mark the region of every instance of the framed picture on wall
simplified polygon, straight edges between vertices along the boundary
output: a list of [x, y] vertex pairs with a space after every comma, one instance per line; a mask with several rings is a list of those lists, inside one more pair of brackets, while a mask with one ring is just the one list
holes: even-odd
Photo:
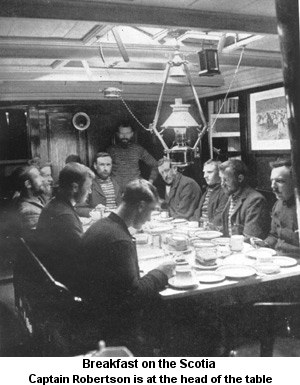
[[286, 150], [291, 149], [288, 131], [287, 114], [286, 104], [283, 87], [274, 89], [250, 94], [250, 128], [251, 150], [256, 151], [273, 150]]

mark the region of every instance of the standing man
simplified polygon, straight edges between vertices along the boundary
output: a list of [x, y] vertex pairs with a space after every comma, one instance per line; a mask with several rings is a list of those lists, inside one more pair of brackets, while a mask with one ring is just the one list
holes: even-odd
[[44, 207], [44, 202], [41, 196], [44, 192], [44, 181], [42, 177], [38, 168], [34, 166], [26, 166], [20, 167], [17, 171], [18, 178], [17, 185], [17, 190], [20, 191], [20, 195], [16, 201], [17, 209], [21, 223], [21, 231], [24, 235], [28, 230], [32, 230], [36, 228], [41, 212]]
[[44, 262], [46, 266], [56, 279], [65, 284], [72, 284], [72, 273], [76, 272], [77, 256], [83, 231], [80, 219], [73, 207], [78, 203], [84, 203], [88, 195], [91, 191], [92, 182], [94, 175], [88, 167], [77, 163], [68, 163], [62, 170], [59, 175], [59, 190], [57, 196], [48, 203], [43, 210], [40, 216], [37, 228], [38, 242], [42, 252], [41, 256], [45, 258]]
[[[101, 310], [101, 314], [105, 315], [107, 329], [105, 333], [107, 339], [114, 338], [118, 340], [122, 335], [126, 334], [130, 341], [139, 343], [138, 338], [134, 331], [134, 324], [141, 326], [139, 321], [142, 309], [151, 304], [156, 298], [159, 291], [163, 289], [172, 275], [175, 265], [173, 261], [165, 262], [142, 277], [140, 275], [135, 240], [131, 235], [128, 228], [140, 229], [144, 223], [150, 219], [151, 212], [155, 209], [158, 197], [156, 188], [146, 180], [139, 179], [131, 182], [126, 186], [121, 203], [116, 210], [107, 217], [98, 221], [91, 226], [83, 236], [81, 249], [83, 282], [79, 280], [79, 284], [82, 291], [81, 296], [90, 302], [92, 306]], [[151, 313], [147, 313], [145, 318], [150, 317]], [[128, 340], [121, 342], [127, 344]], [[132, 349], [129, 343], [128, 347]]]
[[199, 185], [194, 180], [179, 173], [176, 166], [172, 165], [171, 160], [167, 158], [162, 158], [158, 164], [158, 170], [166, 185], [165, 200], [166, 204], [167, 204], [170, 216], [174, 218], [183, 218], [189, 220], [193, 215], [198, 205], [201, 195], [201, 190]]
[[235, 159], [230, 159], [219, 166], [221, 185], [225, 193], [230, 196], [222, 215], [223, 232], [225, 236], [230, 236], [234, 234], [243, 234], [246, 238], [253, 237], [265, 238], [269, 231], [270, 217], [265, 199], [261, 194], [249, 186], [248, 181], [248, 171], [246, 166], [241, 160]]
[[295, 200], [294, 193], [294, 186], [291, 167], [291, 161], [286, 159], [282, 159], [275, 162], [271, 163], [271, 187], [276, 196], [277, 200], [273, 207], [272, 214], [271, 229], [269, 234], [262, 245], [258, 239], [253, 241], [262, 247], [265, 243], [270, 247], [275, 249], [278, 254], [288, 255], [300, 257], [299, 239]]
[[141, 145], [132, 142], [134, 134], [132, 127], [128, 123], [123, 123], [119, 125], [116, 135], [117, 144], [109, 147], [107, 151], [112, 158], [113, 163], [112, 170], [112, 176], [115, 177], [121, 190], [124, 191], [126, 184], [132, 180], [139, 178], [141, 178], [141, 173], [139, 165], [139, 161], [143, 162], [151, 168], [151, 173], [149, 179], [151, 183], [156, 179], [157, 173], [157, 162]]
[[224, 191], [221, 186], [221, 180], [219, 174], [219, 166], [222, 162], [210, 159], [204, 164], [203, 171], [205, 180], [207, 184], [207, 188], [205, 192], [202, 196], [199, 203], [198, 207], [193, 215], [191, 219], [197, 221], [204, 223], [208, 223], [207, 222], [216, 228], [222, 226], [222, 213], [228, 200], [228, 195]]

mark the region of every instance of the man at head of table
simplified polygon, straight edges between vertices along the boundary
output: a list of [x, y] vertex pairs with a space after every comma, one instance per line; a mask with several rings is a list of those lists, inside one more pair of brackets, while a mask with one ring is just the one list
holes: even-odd
[[190, 220], [200, 222], [200, 224], [205, 225], [207, 223], [214, 228], [222, 227], [222, 213], [226, 204], [228, 200], [228, 195], [224, 191], [221, 186], [221, 180], [219, 174], [219, 166], [222, 162], [215, 160], [211, 159], [204, 163], [203, 169], [203, 173], [207, 184], [207, 188], [205, 192], [202, 196], [199, 203], [198, 207]]
[[265, 198], [258, 192], [249, 186], [248, 181], [248, 170], [245, 164], [240, 159], [230, 159], [224, 162], [219, 166], [219, 170], [221, 181], [221, 185], [225, 193], [229, 195], [229, 199], [222, 214], [222, 223], [224, 236], [230, 236], [236, 234], [243, 234], [246, 238], [255, 237], [264, 238], [268, 234], [270, 223], [270, 215], [268, 211]]
[[87, 230], [82, 239], [81, 252], [83, 268], [82, 273], [82, 280], [78, 282], [82, 291], [80, 295], [96, 308], [100, 308], [102, 314], [106, 315], [109, 319], [107, 334], [107, 339], [111, 331], [117, 338], [118, 332], [122, 333], [129, 329], [133, 330], [133, 325], [143, 309], [157, 299], [157, 293], [164, 288], [174, 271], [175, 265], [173, 261], [166, 261], [142, 277], [140, 275], [135, 239], [131, 235], [128, 228], [140, 229], [145, 222], [149, 220], [151, 213], [157, 205], [158, 195], [155, 187], [147, 181], [142, 179], [138, 179], [129, 183], [126, 187], [120, 204], [116, 210], [107, 217], [96, 222]]
[[113, 162], [112, 167], [112, 175], [116, 180], [120, 188], [121, 192], [123, 192], [127, 183], [137, 178], [141, 178], [140, 161], [147, 165], [151, 170], [149, 180], [151, 183], [157, 178], [157, 161], [140, 145], [133, 142], [134, 134], [133, 129], [129, 123], [125, 122], [119, 124], [116, 134], [116, 144], [110, 146], [107, 150], [111, 157]]
[[87, 167], [79, 163], [71, 162], [66, 165], [61, 171], [59, 175], [59, 189], [57, 195], [43, 209], [38, 222], [37, 229], [37, 235], [39, 246], [43, 251], [42, 256], [46, 260], [43, 260], [46, 266], [56, 279], [64, 284], [72, 283], [71, 274], [75, 267], [74, 265], [77, 260], [77, 255], [83, 232], [82, 224], [74, 208], [77, 203], [82, 203], [86, 201], [88, 195], [91, 191], [91, 187], [94, 176], [93, 172]]
[[194, 213], [198, 205], [201, 195], [201, 191], [200, 187], [194, 179], [182, 175], [178, 170], [176, 166], [172, 165], [171, 160], [167, 158], [163, 158], [159, 160], [158, 167], [159, 172], [166, 185], [165, 196], [165, 202], [168, 208], [170, 216], [174, 218], [183, 218], [189, 220]]
[[253, 240], [256, 245], [263, 246], [268, 246], [275, 249], [278, 254], [294, 256], [299, 257], [300, 255], [298, 227], [294, 191], [294, 185], [291, 164], [291, 159], [278, 159], [277, 161], [270, 163], [271, 169], [271, 175], [270, 177], [272, 189], [276, 196], [277, 200], [273, 207], [272, 212], [271, 230], [264, 242], [257, 239]]

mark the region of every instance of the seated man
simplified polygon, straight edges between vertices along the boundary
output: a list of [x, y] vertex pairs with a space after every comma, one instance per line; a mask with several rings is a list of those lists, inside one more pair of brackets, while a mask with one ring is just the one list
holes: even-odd
[[166, 185], [165, 200], [166, 204], [167, 204], [170, 216], [174, 218], [179, 218], [190, 219], [193, 215], [198, 205], [201, 195], [201, 190], [199, 185], [192, 179], [183, 175], [177, 171], [177, 167], [172, 165], [170, 159], [164, 158], [159, 161], [158, 170]]
[[221, 182], [219, 174], [219, 166], [221, 162], [215, 160], [209, 159], [204, 165], [203, 169], [204, 177], [206, 181], [207, 185], [207, 189], [201, 198], [198, 207], [190, 220], [198, 221], [203, 223], [207, 223], [207, 222], [215, 228], [222, 226], [222, 213], [228, 200], [228, 195], [224, 191], [221, 186]]
[[20, 196], [16, 200], [16, 204], [21, 224], [21, 232], [25, 237], [28, 230], [32, 230], [36, 228], [41, 212], [44, 206], [44, 202], [41, 196], [44, 192], [44, 181], [42, 177], [38, 168], [34, 166], [25, 166], [17, 169], [16, 175], [18, 179], [16, 185], [18, 191], [20, 191]]
[[255, 237], [263, 238], [269, 233], [270, 218], [265, 199], [262, 195], [248, 185], [248, 171], [246, 166], [241, 160], [235, 159], [230, 159], [219, 166], [219, 170], [221, 181], [221, 185], [225, 192], [230, 196], [228, 201], [222, 214], [222, 223], [224, 236], [230, 236], [234, 234], [243, 234], [246, 238]]
[[41, 257], [44, 257], [43, 262], [56, 279], [65, 284], [72, 284], [71, 274], [76, 267], [77, 259], [77, 253], [80, 245], [83, 232], [82, 225], [78, 215], [74, 209], [75, 203], [84, 203], [91, 190], [91, 186], [94, 175], [90, 169], [83, 165], [76, 163], [68, 163], [62, 170], [59, 175], [59, 190], [57, 196], [48, 203], [43, 210], [40, 216], [37, 228], [37, 235]]
[[45, 164], [41, 164], [40, 169], [41, 176], [43, 177], [44, 183], [44, 192], [42, 195], [42, 197], [46, 203], [52, 198], [53, 190], [53, 181], [51, 163], [43, 163]]
[[277, 200], [273, 208], [272, 213], [271, 229], [269, 234], [262, 244], [259, 240], [254, 240], [254, 242], [261, 246], [265, 246], [265, 244], [276, 250], [278, 254], [289, 255], [300, 257], [299, 239], [295, 200], [294, 193], [294, 186], [291, 168], [291, 160], [281, 160], [271, 163], [272, 170], [271, 173], [271, 187], [276, 196]]
[[50, 162], [42, 162], [41, 158], [39, 157], [34, 157], [34, 158], [28, 161], [28, 164], [37, 168], [40, 170], [40, 173], [43, 178], [44, 190], [41, 196], [41, 197], [45, 203], [45, 204], [52, 198], [53, 188], [52, 168], [52, 166]]
[[116, 208], [119, 204], [121, 200], [121, 195], [119, 186], [114, 177], [111, 177], [112, 163], [112, 158], [108, 153], [100, 152], [95, 155], [95, 159], [93, 165], [95, 172], [96, 176], [92, 184], [91, 193], [88, 198], [87, 204], [85, 206], [81, 205], [76, 205], [76, 210], [80, 216], [89, 216], [89, 212], [94, 208], [99, 205], [107, 208], [111, 210]]
[[[135, 241], [128, 230], [131, 226], [139, 230], [144, 223], [150, 219], [151, 212], [155, 209], [158, 197], [156, 188], [146, 180], [139, 179], [129, 183], [126, 187], [121, 203], [118, 208], [107, 217], [96, 222], [87, 230], [82, 239], [81, 252], [83, 268], [82, 267], [83, 280], [78, 280], [80, 295], [97, 308], [102, 309], [102, 313], [110, 319], [108, 327], [115, 337], [132, 328], [133, 324], [136, 320], [137, 314], [133, 310], [139, 311], [157, 297], [158, 292], [164, 288], [172, 274], [175, 266], [173, 261], [162, 264], [142, 277], [140, 275]], [[106, 336], [110, 334], [108, 329]]]

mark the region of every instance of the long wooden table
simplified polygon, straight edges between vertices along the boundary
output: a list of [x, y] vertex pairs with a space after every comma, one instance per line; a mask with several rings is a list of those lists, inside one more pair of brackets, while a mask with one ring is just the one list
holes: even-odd
[[[289, 300], [300, 297], [300, 265], [290, 267], [282, 267], [279, 273], [271, 274], [259, 274], [247, 278], [239, 279], [232, 279], [226, 278], [223, 282], [208, 284], [199, 282], [197, 287], [185, 290], [177, 289], [168, 286], [166, 289], [160, 292], [160, 296], [163, 301], [170, 301], [184, 299], [192, 299], [203, 303], [218, 305], [225, 305], [242, 304], [259, 301], [282, 300]], [[171, 257], [167, 255], [151, 259], [151, 255], [155, 256], [163, 253], [162, 251], [148, 245], [137, 245], [140, 268], [143, 274], [154, 268], [164, 261]], [[186, 256], [188, 261], [193, 265], [194, 256], [192, 252]], [[195, 272], [197, 276], [197, 270]]]

